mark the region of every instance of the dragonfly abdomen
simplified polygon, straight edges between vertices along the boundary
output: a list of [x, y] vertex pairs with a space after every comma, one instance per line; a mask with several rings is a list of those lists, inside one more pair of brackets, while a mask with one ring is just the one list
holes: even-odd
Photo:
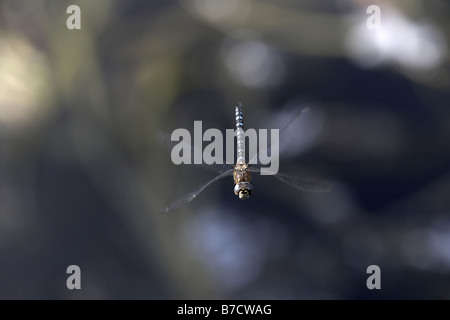
[[236, 122], [236, 126], [237, 148], [237, 164], [245, 164], [245, 133], [243, 127], [243, 117], [242, 104], [238, 103], [235, 110]]

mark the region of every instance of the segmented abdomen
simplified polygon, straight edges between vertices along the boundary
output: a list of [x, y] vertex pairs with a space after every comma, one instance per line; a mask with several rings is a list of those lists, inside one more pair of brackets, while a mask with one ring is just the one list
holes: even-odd
[[242, 104], [239, 102], [235, 108], [236, 124], [237, 149], [237, 164], [245, 164], [245, 136], [243, 126], [243, 119]]

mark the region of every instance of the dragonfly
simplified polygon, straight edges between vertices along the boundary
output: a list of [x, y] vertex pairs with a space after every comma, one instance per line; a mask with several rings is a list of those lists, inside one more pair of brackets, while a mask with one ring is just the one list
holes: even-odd
[[[234, 181], [234, 192], [237, 197], [242, 200], [246, 200], [253, 194], [254, 190], [252, 182], [252, 173], [261, 173], [261, 168], [248, 165], [256, 158], [260, 155], [262, 151], [269, 150], [272, 144], [261, 150], [247, 163], [245, 161], [245, 135], [243, 123], [243, 104], [239, 102], [235, 108], [236, 132], [235, 130], [237, 150], [237, 157], [235, 165], [226, 164], [217, 168], [212, 165], [205, 165], [219, 172], [218, 175], [189, 193], [174, 201], [168, 206], [161, 209], [162, 214], [175, 209], [176, 209], [190, 202], [194, 199], [209, 186], [215, 182], [228, 176], [232, 176]], [[271, 176], [290, 186], [301, 191], [312, 192], [327, 192], [331, 190], [331, 185], [327, 180], [312, 176], [299, 178], [281, 172], [277, 172]], [[298, 111], [292, 118], [279, 132], [280, 139], [284, 137], [285, 133], [291, 129], [295, 122], [300, 118], [302, 114], [307, 108]]]

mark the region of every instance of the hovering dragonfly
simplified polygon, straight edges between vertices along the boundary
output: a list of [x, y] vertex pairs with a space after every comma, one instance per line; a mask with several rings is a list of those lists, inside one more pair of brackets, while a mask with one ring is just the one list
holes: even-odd
[[[180, 198], [161, 210], [164, 213], [175, 209], [191, 201], [210, 185], [215, 182], [227, 176], [233, 176], [234, 182], [234, 193], [242, 200], [248, 199], [253, 194], [254, 188], [252, 184], [252, 177], [251, 173], [261, 173], [261, 168], [249, 166], [245, 161], [245, 135], [243, 127], [243, 117], [242, 104], [238, 103], [235, 109], [236, 123], [237, 153], [236, 165], [224, 164], [219, 171], [220, 174], [196, 189], [192, 192]], [[314, 177], [307, 177], [299, 178], [278, 172], [272, 176], [279, 180], [301, 191], [314, 192], [327, 192], [331, 190], [330, 183], [322, 179]], [[292, 119], [280, 130], [280, 137], [297, 121], [305, 109], [302, 109], [296, 113]], [[265, 149], [261, 150], [253, 158], [257, 158], [260, 153], [271, 146], [271, 144]], [[215, 168], [213, 165], [207, 167]]]

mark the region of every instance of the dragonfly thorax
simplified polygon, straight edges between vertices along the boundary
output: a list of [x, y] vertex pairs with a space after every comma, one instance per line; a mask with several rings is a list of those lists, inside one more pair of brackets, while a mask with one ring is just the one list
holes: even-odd
[[253, 186], [251, 182], [251, 174], [248, 170], [248, 166], [245, 164], [238, 164], [234, 168], [233, 176], [235, 184], [234, 191], [237, 196], [242, 200], [248, 199], [253, 192]]

